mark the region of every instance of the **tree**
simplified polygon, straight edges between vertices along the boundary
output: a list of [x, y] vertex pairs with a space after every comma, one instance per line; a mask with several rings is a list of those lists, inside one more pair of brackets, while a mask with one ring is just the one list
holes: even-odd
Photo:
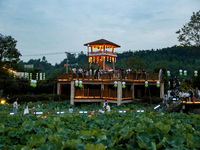
[[0, 35], [0, 67], [1, 67], [8, 64], [16, 64], [19, 60], [19, 56], [21, 56], [21, 53], [16, 49], [16, 45], [17, 41], [13, 38], [11, 37], [13, 36], [5, 36], [1, 34]]
[[193, 14], [191, 17], [190, 22], [183, 26], [183, 28], [182, 28], [175, 33], [178, 34], [178, 41], [180, 42], [180, 46], [187, 47], [195, 47], [199, 49], [200, 51], [200, 9], [199, 11], [195, 13], [194, 11]]
[[132, 68], [137, 71], [140, 69], [145, 69], [147, 65], [145, 63], [142, 59], [135, 55], [136, 56], [129, 57], [127, 61], [122, 61], [122, 65], [126, 67]]

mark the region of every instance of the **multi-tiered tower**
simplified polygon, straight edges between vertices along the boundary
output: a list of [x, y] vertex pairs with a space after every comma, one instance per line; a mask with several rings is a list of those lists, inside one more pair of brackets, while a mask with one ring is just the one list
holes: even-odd
[[[91, 67], [91, 63], [98, 63], [98, 65], [100, 68], [100, 70], [102, 66], [103, 67], [103, 71], [108, 70], [114, 69], [112, 70], [115, 71], [115, 66], [117, 54], [118, 53], [114, 52], [114, 48], [119, 48], [120, 46], [112, 42], [108, 41], [104, 39], [101, 39], [99, 40], [84, 44], [84, 46], [87, 46], [88, 48], [88, 62], [90, 63], [90, 67]], [[113, 66], [113, 68], [109, 67], [111, 66], [106, 65], [106, 61], [108, 62], [112, 62]], [[90, 47], [90, 51], [89, 49]]]

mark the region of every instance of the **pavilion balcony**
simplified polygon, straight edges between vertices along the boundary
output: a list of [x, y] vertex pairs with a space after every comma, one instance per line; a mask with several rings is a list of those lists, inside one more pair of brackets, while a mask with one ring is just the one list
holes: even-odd
[[159, 79], [158, 73], [151, 74], [147, 73], [143, 73], [139, 74], [130, 72], [131, 73], [115, 73], [111, 72], [105, 73], [100, 73], [100, 72], [97, 74], [91, 74], [87, 75], [83, 73], [61, 73], [57, 74], [58, 81], [65, 81], [80, 80], [97, 81], [104, 81], [121, 80], [128, 80], [137, 82], [149, 80], [147, 81], [158, 81]]

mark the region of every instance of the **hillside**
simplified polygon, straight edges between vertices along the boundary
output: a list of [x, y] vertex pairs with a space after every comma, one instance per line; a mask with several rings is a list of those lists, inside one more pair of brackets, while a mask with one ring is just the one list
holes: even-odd
[[[171, 48], [166, 48], [154, 50], [141, 50], [133, 52], [134, 51], [126, 51], [122, 53], [118, 53], [117, 61], [115, 65], [116, 69], [116, 70], [120, 69], [122, 65], [122, 61], [126, 61], [130, 57], [134, 55], [136, 55], [140, 57], [147, 65], [146, 71], [151, 72], [152, 72], [153, 68], [157, 66], [164, 66], [170, 71], [172, 76], [174, 76], [178, 75], [179, 71], [179, 69], [186, 70], [187, 70], [189, 75], [193, 74], [193, 70], [198, 70], [200, 67], [200, 60], [199, 58], [200, 52], [196, 50], [191, 48], [189, 49], [179, 49], [175, 47], [169, 47]], [[41, 59], [35, 60], [32, 59], [27, 62], [25, 62], [21, 61], [20, 63], [21, 67], [18, 67], [19, 72], [20, 71], [24, 71], [23, 67], [22, 66], [25, 64], [34, 64], [34, 67], [41, 70], [46, 73], [47, 76], [53, 76], [57, 74], [58, 73], [62, 73], [66, 72], [66, 67], [64, 67], [64, 65], [66, 61], [66, 59], [61, 62], [60, 64], [56, 64], [55, 66], [51, 65], [47, 60], [41, 60], [43, 61], [39, 60]], [[77, 69], [81, 67], [83, 69], [88, 67], [87, 58], [87, 56], [81, 52], [80, 51], [78, 58], [76, 58], [74, 54], [69, 54], [69, 59], [70, 63], [77, 63], [79, 64], [75, 66]], [[97, 64], [93, 64], [92, 67], [97, 68]], [[112, 64], [108, 62], [108, 65], [112, 66]]]

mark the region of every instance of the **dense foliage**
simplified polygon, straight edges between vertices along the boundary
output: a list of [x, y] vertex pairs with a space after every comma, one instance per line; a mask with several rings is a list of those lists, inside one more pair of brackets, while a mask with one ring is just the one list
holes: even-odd
[[197, 12], [193, 12], [193, 15], [191, 17], [190, 22], [184, 25], [183, 28], [182, 28], [176, 32], [178, 35], [178, 41], [179, 41], [181, 46], [186, 47], [195, 47], [199, 49], [200, 51], [200, 10]]
[[112, 112], [105, 115], [101, 115], [89, 117], [85, 114], [64, 114], [55, 116], [49, 115], [45, 118], [39, 117], [29, 114], [22, 117], [21, 115], [10, 116], [5, 114], [1, 114], [0, 133], [0, 147], [5, 150], [8, 149], [16, 150], [27, 149], [34, 149], [41, 150], [46, 149], [63, 150], [67, 149], [90, 150], [120, 149], [121, 150], [126, 149], [131, 150], [148, 149], [146, 150], [165, 149], [169, 150], [174, 149], [188, 150], [187, 149], [200, 149], [200, 124], [200, 115], [189, 114], [191, 115], [172, 113], [173, 114], [162, 113], [158, 114], [153, 112], [149, 113], [130, 113], [122, 114], [114, 112], [113, 114]]

